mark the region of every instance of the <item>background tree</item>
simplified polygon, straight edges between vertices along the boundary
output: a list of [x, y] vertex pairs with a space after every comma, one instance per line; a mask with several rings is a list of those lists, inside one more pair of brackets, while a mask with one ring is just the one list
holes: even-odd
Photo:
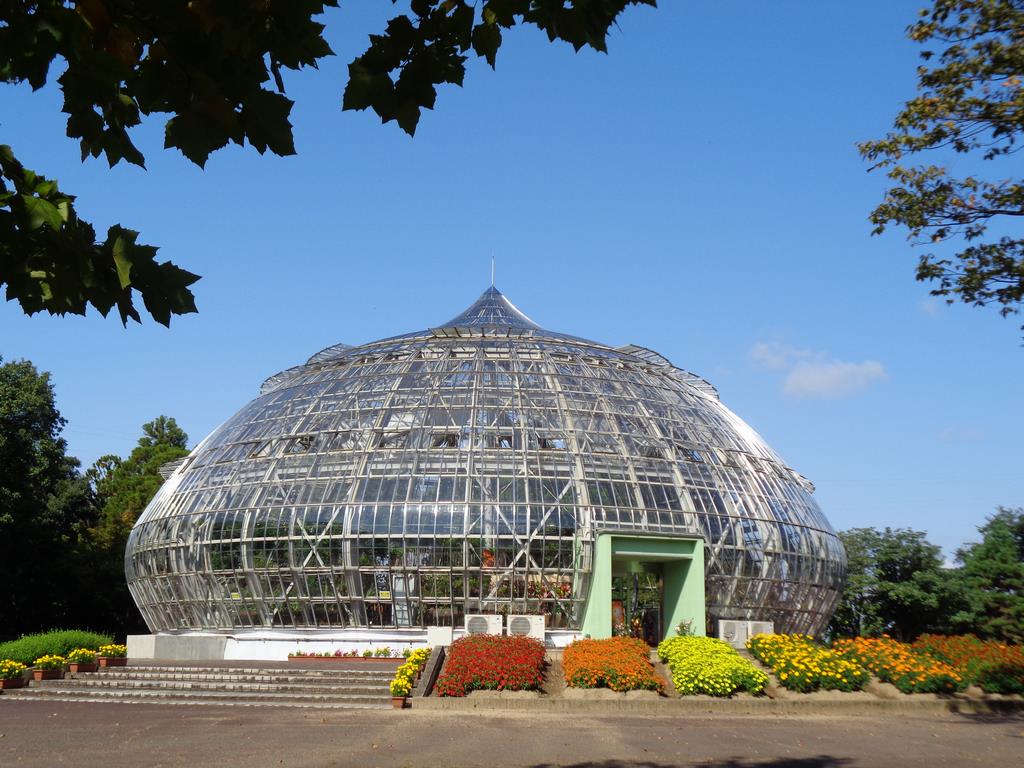
[[873, 600], [874, 575], [873, 570], [873, 560], [880, 536], [879, 532], [872, 528], [861, 528], [838, 532], [845, 548], [847, 559], [846, 581], [841, 599], [837, 606], [827, 630], [829, 636], [867, 636], [880, 634], [882, 623], [877, 614]]
[[[885, 138], [860, 144], [861, 155], [885, 170], [894, 185], [871, 215], [877, 234], [894, 224], [908, 228], [910, 239], [938, 246], [948, 242], [957, 246], [923, 254], [918, 262], [917, 280], [938, 282], [930, 293], [978, 306], [995, 303], [1003, 315], [1018, 313], [1024, 296], [1024, 240], [1019, 233], [1019, 217], [1024, 216], [1024, 191], [1018, 162], [1013, 162], [1024, 127], [1024, 4], [1019, 0], [934, 0], [931, 8], [922, 11], [920, 20], [908, 28], [908, 37], [928, 47], [921, 54], [923, 63], [918, 69], [918, 95], [906, 103]], [[957, 154], [964, 156], [955, 174], [948, 165]], [[910, 163], [918, 155], [927, 155], [932, 162]]]
[[958, 552], [957, 558], [963, 565], [963, 575], [968, 591], [970, 621], [973, 631], [982, 636], [1017, 644], [1024, 643], [1024, 508], [1000, 508], [978, 529], [982, 536], [981, 542], [969, 545]]
[[[123, 160], [144, 167], [144, 156], [130, 139], [129, 130], [154, 113], [168, 113], [164, 141], [201, 167], [212, 152], [233, 143], [285, 156], [295, 152], [289, 116], [293, 102], [285, 96], [283, 71], [313, 67], [332, 52], [323, 36], [324, 26], [315, 19], [338, 0], [267, 0], [257, 3], [228, 0], [120, 0], [116, 4], [99, 0], [0, 0], [0, 80], [42, 88], [58, 63], [67, 67], [57, 79], [63, 92], [68, 136], [79, 140], [83, 158], [104, 156], [111, 166]], [[155, 320], [168, 326], [172, 315], [197, 311], [190, 287], [199, 277], [168, 262], [156, 262], [156, 248], [138, 243], [138, 232], [114, 224], [101, 241], [92, 226], [76, 215], [73, 196], [60, 191], [57, 183], [24, 167], [10, 147], [0, 145], [0, 284], [7, 285], [7, 299], [17, 299], [26, 313], [84, 314], [90, 304], [105, 315], [115, 306], [122, 321], [141, 319], [133, 300], [136, 291]], [[608, 29], [628, 5], [656, 5], [654, 0], [412, 0], [349, 66], [343, 109], [373, 109], [384, 123], [393, 120], [411, 136], [424, 109], [433, 109], [438, 84], [462, 84], [469, 55], [481, 56], [493, 67], [505, 31], [517, 25], [534, 25], [554, 40], [605, 52]]]
[[95, 521], [95, 507], [89, 485], [78, 472], [78, 461], [66, 455], [66, 443], [60, 435], [65, 423], [55, 405], [53, 388], [47, 373], [41, 373], [28, 361], [3, 362], [0, 358], [0, 614], [6, 618], [0, 624], [0, 636], [48, 628], [68, 620], [71, 602], [63, 586], [72, 583], [74, 572], [74, 552], [85, 529]]
[[827, 631], [832, 636], [875, 635], [887, 633], [901, 639], [911, 639], [924, 632], [951, 632], [963, 628], [967, 603], [962, 582], [957, 572], [942, 567], [941, 548], [928, 542], [924, 533], [907, 529], [887, 529], [861, 528], [840, 533], [848, 554], [847, 581], [842, 598]]
[[92, 485], [98, 508], [97, 522], [91, 527], [83, 544], [81, 559], [87, 564], [83, 576], [91, 596], [89, 603], [93, 618], [93, 627], [120, 633], [146, 630], [126, 584], [124, 569], [124, 555], [128, 536], [134, 523], [164, 482], [159, 470], [164, 464], [187, 455], [187, 436], [173, 418], [160, 416], [142, 426], [143, 435], [126, 460], [115, 456], [102, 456], [86, 474]]

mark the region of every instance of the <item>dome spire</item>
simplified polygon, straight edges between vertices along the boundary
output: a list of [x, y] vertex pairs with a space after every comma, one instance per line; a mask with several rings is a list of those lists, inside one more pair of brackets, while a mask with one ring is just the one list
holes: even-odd
[[457, 316], [445, 323], [440, 327], [508, 327], [529, 330], [541, 330], [539, 326], [510, 302], [493, 284], [469, 307]]

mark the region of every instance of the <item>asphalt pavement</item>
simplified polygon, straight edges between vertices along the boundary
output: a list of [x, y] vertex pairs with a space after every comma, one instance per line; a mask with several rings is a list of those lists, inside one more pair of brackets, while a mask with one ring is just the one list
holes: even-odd
[[702, 715], [569, 715], [561, 713], [485, 713], [377, 710], [305, 710], [21, 701], [3, 701], [0, 696], [0, 767], [69, 766], [80, 768], [156, 768], [217, 766], [224, 768], [421, 766], [432, 768], [467, 766], [666, 768], [670, 766], [842, 768], [900, 766], [1015, 766], [1024, 760], [1024, 717], [945, 715], [929, 717], [899, 716], [875, 717], [781, 717]]

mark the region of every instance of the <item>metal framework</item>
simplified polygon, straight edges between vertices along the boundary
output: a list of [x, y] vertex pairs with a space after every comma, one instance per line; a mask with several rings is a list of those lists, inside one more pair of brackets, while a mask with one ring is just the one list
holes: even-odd
[[358, 346], [336, 345], [265, 381], [260, 395], [205, 439], [173, 472], [133, 528], [126, 551], [126, 573], [131, 591], [151, 630], [270, 628], [391, 628], [461, 624], [464, 613], [545, 613], [549, 628], [578, 629], [587, 597], [595, 539], [600, 530], [700, 534], [705, 541], [708, 618], [773, 620], [778, 631], [818, 633], [830, 617], [843, 582], [845, 557], [841, 543], [811, 496], [813, 486], [784, 463], [752, 429], [721, 403], [712, 385], [641, 346], [615, 348], [540, 328], [492, 287], [462, 314], [440, 327]]

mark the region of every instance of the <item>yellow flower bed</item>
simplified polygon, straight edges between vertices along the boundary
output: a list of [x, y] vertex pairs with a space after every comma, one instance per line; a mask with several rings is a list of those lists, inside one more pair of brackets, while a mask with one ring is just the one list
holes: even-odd
[[658, 655], [671, 669], [673, 685], [683, 695], [703, 694], [726, 697], [740, 690], [755, 694], [762, 693], [768, 681], [767, 676], [723, 641], [714, 638], [679, 636], [662, 642], [657, 648]]
[[836, 652], [819, 646], [807, 635], [760, 634], [747, 640], [747, 648], [759, 660], [770, 667], [783, 687], [798, 692], [810, 692], [820, 689], [847, 691], [861, 690], [870, 678], [867, 670]]
[[123, 644], [108, 644], [106, 645], [101, 645], [98, 650], [98, 655], [106, 657], [124, 657], [127, 653], [127, 647]]
[[7, 680], [13, 680], [21, 677], [26, 669], [26, 665], [10, 659], [0, 660], [0, 679]]
[[415, 649], [407, 658], [406, 662], [399, 667], [390, 685], [391, 695], [395, 697], [404, 697], [410, 694], [417, 675], [425, 664], [431, 652], [431, 647]]

